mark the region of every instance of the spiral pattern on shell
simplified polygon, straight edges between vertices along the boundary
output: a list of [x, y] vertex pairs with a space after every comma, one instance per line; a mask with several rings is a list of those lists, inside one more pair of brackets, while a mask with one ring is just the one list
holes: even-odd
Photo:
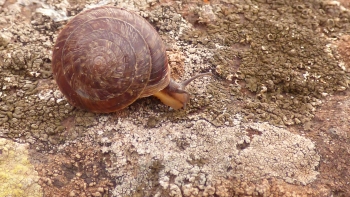
[[70, 103], [75, 106], [95, 112], [110, 112], [122, 109], [134, 102], [138, 98], [148, 96], [165, 88], [169, 83], [170, 78], [164, 44], [155, 30], [146, 20], [134, 13], [119, 8], [107, 6], [87, 10], [74, 17], [62, 30], [58, 36], [54, 48], [52, 62], [52, 67], [54, 76], [60, 89]]

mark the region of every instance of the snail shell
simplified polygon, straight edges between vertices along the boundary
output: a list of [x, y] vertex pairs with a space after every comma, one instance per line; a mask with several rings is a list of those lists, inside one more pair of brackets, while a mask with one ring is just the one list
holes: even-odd
[[139, 98], [154, 95], [161, 99], [162, 102], [176, 109], [180, 108], [186, 104], [189, 98], [188, 94], [183, 88], [188, 84], [178, 84], [171, 80], [164, 44], [155, 29], [146, 20], [134, 13], [126, 10], [110, 6], [103, 6], [84, 11], [79, 14], [67, 23], [58, 36], [53, 50], [52, 67], [54, 77], [61, 91], [72, 105], [81, 108], [94, 112], [105, 113], [111, 112], [123, 109]]

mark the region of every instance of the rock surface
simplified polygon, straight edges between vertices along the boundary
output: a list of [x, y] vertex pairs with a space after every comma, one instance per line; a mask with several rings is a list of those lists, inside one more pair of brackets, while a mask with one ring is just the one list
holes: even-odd
[[[112, 1], [78, 0], [28, 1], [0, 1], [0, 183], [0, 196], [116, 196], [306, 196], [350, 196], [350, 147], [349, 143], [350, 113], [349, 93], [350, 9], [348, 1], [332, 1], [310, 0], [305, 1], [217, 0], [194, 1], [148, 0], [118, 0]], [[113, 5], [134, 11], [149, 21], [158, 31], [168, 48], [167, 54], [174, 79], [180, 81], [201, 72], [213, 71], [213, 77], [204, 77], [191, 83], [187, 89], [191, 94], [191, 101], [185, 110], [171, 110], [152, 97], [140, 99], [124, 110], [108, 114], [95, 114], [72, 107], [60, 92], [52, 76], [51, 67], [52, 47], [59, 31], [69, 19], [83, 10], [102, 5]]]

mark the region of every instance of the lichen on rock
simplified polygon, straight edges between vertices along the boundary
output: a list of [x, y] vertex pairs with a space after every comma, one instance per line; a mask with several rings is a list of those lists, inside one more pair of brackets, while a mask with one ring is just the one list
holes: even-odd
[[[182, 40], [215, 50], [215, 55], [208, 60], [216, 69], [217, 74], [229, 83], [235, 84], [235, 97], [242, 97], [250, 102], [243, 105], [242, 111], [247, 119], [267, 121], [275, 125], [291, 125], [304, 123], [310, 121], [314, 116], [315, 108], [321, 104], [321, 99], [338, 91], [343, 91], [348, 88], [350, 81], [343, 67], [337, 63], [338, 59], [334, 48], [330, 47], [329, 37], [336, 36], [348, 31], [347, 19], [350, 11], [340, 11], [340, 7], [330, 6], [320, 1], [307, 1], [295, 3], [281, 2], [247, 1], [246, 4], [230, 3], [225, 7], [218, 5], [213, 5], [211, 15], [215, 20], [207, 19], [205, 23], [201, 22], [201, 16], [205, 13], [207, 5], [197, 8], [198, 16], [193, 20], [194, 28], [188, 29], [180, 36]], [[205, 43], [201, 40], [210, 40]]]
[[[314, 117], [320, 105], [324, 105], [330, 97], [337, 103], [336, 94], [341, 93], [346, 98], [349, 81], [349, 62], [347, 49], [349, 44], [349, 9], [339, 2], [314, 0], [298, 1], [233, 0], [213, 1], [187, 1], [125, 0], [108, 1], [90, 0], [46, 1], [11, 1], [4, 3], [0, 16], [0, 51], [0, 136], [30, 144], [31, 161], [35, 166], [40, 177], [39, 183], [48, 196], [275, 196], [334, 196], [349, 193], [347, 182], [348, 162], [344, 156], [348, 155], [347, 117], [347, 103], [329, 106], [322, 116]], [[122, 111], [108, 114], [94, 114], [71, 106], [60, 92], [51, 74], [51, 51], [58, 32], [67, 21], [67, 17], [71, 17], [83, 10], [105, 4], [113, 5], [134, 11], [152, 24], [167, 45], [167, 53], [174, 80], [184, 80], [197, 73], [212, 71], [215, 75], [195, 80], [186, 88], [191, 94], [191, 99], [186, 109], [172, 110], [152, 97], [139, 99]], [[338, 125], [328, 118], [329, 114], [338, 114], [332, 118], [342, 120]], [[332, 129], [315, 127], [328, 124]], [[4, 163], [12, 161], [13, 157], [7, 157]], [[14, 182], [9, 178], [6, 183]]]
[[[112, 164], [108, 169], [112, 177], [117, 177], [116, 186], [112, 193], [116, 196], [123, 195], [130, 195], [138, 191], [138, 187], [144, 187], [142, 195], [150, 195], [161, 196], [165, 195], [176, 196], [184, 192], [189, 196], [194, 195], [202, 196], [206, 193], [220, 193], [222, 188], [230, 189], [230, 187], [220, 185], [221, 181], [225, 181], [235, 178], [241, 181], [266, 179], [276, 177], [290, 183], [307, 184], [315, 180], [318, 173], [315, 169], [321, 159], [315, 150], [315, 145], [308, 139], [291, 133], [287, 130], [272, 126], [267, 123], [258, 123], [247, 126], [237, 122], [234, 127], [214, 128], [207, 122], [203, 120], [193, 121], [194, 125], [190, 128], [184, 129], [182, 125], [172, 124], [166, 124], [159, 127], [146, 130], [140, 130], [136, 133], [129, 133], [138, 129], [131, 120], [124, 119], [122, 124], [108, 124], [103, 127], [110, 131], [116, 131], [113, 138], [101, 138], [101, 144], [108, 144], [102, 148], [103, 152], [108, 152], [112, 154], [111, 160]], [[257, 130], [253, 136], [251, 130]], [[92, 130], [99, 129], [92, 126]]]
[[305, 185], [315, 180], [319, 173], [316, 169], [320, 161], [320, 156], [316, 151], [314, 143], [310, 140], [299, 135], [293, 134], [284, 129], [273, 127], [267, 123], [257, 124], [252, 124], [247, 132], [252, 132], [252, 130], [261, 134], [253, 137], [248, 146], [241, 150], [240, 154], [237, 155], [233, 161], [236, 166], [235, 171], [235, 176], [244, 180], [253, 180], [257, 177], [275, 177], [284, 179], [286, 182]]
[[41, 187], [38, 182], [39, 178], [38, 174], [35, 170], [33, 165], [30, 162], [28, 151], [28, 145], [24, 144], [17, 143], [7, 139], [0, 138], [0, 196], [7, 197], [7, 196], [18, 197], [26, 196], [29, 197], [43, 197], [43, 191]]

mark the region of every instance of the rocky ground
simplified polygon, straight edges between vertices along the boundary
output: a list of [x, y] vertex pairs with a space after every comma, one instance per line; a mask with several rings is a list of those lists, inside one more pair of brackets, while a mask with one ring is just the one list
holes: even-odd
[[[347, 0], [335, 1], [308, 0], [304, 1], [244, 0], [194, 0], [190, 1], [152, 0], [99, 1], [91, 0], [16, 0], [0, 0], [0, 184], [0, 196], [94, 196], [272, 196], [350, 196], [350, 102], [349, 98], [350, 40], [350, 4]], [[162, 104], [156, 98], [150, 97], [140, 99], [124, 110], [108, 114], [96, 114], [72, 107], [59, 91], [51, 71], [52, 49], [58, 33], [69, 19], [83, 10], [102, 5], [113, 5], [134, 11], [149, 21], [157, 30], [167, 45], [167, 53], [173, 78], [180, 82], [198, 73], [211, 71], [214, 76], [200, 78], [189, 85], [187, 89], [191, 94], [191, 100], [186, 109], [172, 110]]]

